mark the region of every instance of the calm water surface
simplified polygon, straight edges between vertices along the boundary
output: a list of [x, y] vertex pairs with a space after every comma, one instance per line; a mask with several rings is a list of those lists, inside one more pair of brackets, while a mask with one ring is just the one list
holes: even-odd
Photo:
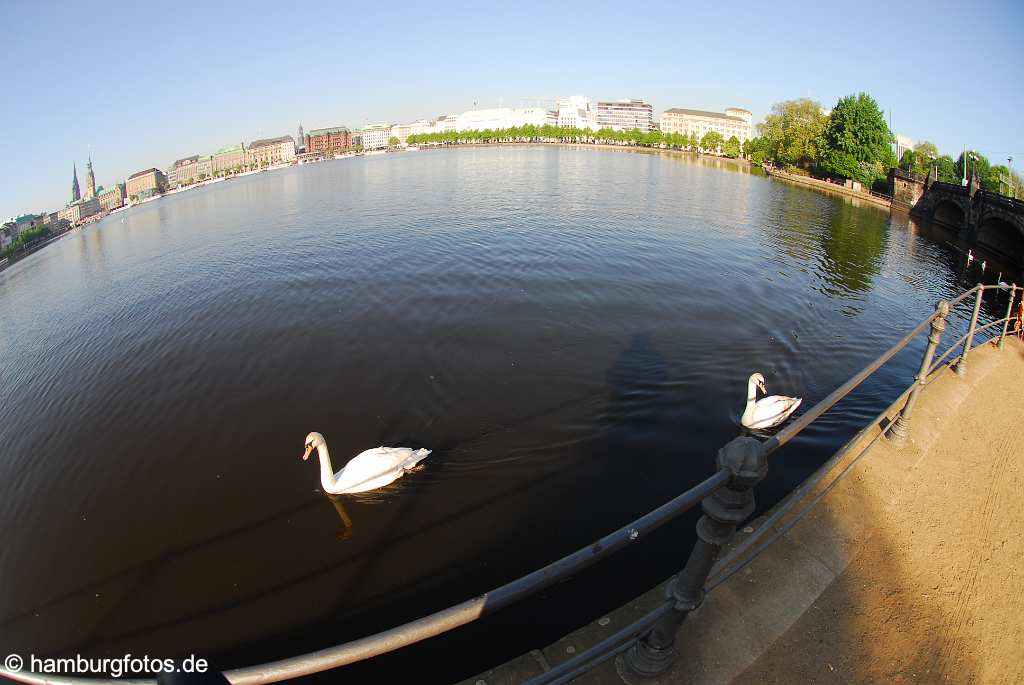
[[[368, 634], [468, 598], [566, 554], [658, 505], [710, 474], [717, 449], [738, 433], [747, 375], [763, 371], [770, 391], [803, 396], [805, 409], [829, 393], [931, 311], [935, 301], [975, 282], [956, 250], [887, 213], [768, 180], [723, 162], [595, 149], [490, 148], [412, 153], [330, 162], [241, 178], [145, 204], [87, 227], [0, 273], [0, 446], [0, 652], [95, 655], [207, 653], [225, 668], [289, 656]], [[657, 583], [679, 567], [694, 535], [688, 516], [601, 566], [485, 623], [372, 664], [377, 677], [416, 666], [423, 680], [450, 681], [549, 641]], [[898, 395], [918, 361], [922, 340], [779, 454], [758, 497], [762, 508], [774, 502]], [[333, 502], [320, 493], [317, 466], [299, 461], [304, 436], [313, 429], [325, 434], [337, 466], [362, 449], [384, 444], [432, 448], [426, 468], [380, 491]]]

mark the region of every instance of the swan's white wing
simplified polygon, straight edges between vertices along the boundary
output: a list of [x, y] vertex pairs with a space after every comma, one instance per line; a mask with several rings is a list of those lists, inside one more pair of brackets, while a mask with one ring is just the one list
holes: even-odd
[[751, 428], [769, 428], [780, 424], [788, 418], [798, 407], [803, 399], [783, 396], [770, 396], [760, 399], [755, 403]]
[[420, 460], [429, 454], [428, 450], [415, 450], [405, 447], [382, 447], [363, 451], [351, 460], [336, 476], [339, 490], [336, 494], [364, 492], [385, 486], [403, 475], [405, 471], [412, 468]]
[[398, 448], [378, 447], [361, 453], [348, 462], [336, 476], [340, 493], [355, 493], [376, 489], [392, 482], [402, 475], [403, 471], [401, 465], [411, 452], [409, 448]]

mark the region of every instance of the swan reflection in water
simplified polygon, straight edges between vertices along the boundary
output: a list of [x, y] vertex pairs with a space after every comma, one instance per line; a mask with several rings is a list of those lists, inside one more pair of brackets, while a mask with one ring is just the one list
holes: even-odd
[[342, 497], [328, 494], [327, 498], [331, 503], [341, 521], [342, 525], [336, 533], [336, 538], [340, 541], [347, 540], [352, 537], [354, 531], [352, 521], [343, 504]]

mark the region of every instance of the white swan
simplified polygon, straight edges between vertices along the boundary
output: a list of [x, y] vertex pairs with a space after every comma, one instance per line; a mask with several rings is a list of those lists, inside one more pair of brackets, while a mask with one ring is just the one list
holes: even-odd
[[761, 373], [756, 372], [749, 377], [746, 406], [741, 418], [742, 425], [748, 428], [755, 429], [771, 428], [782, 423], [797, 409], [802, 402], [801, 398], [781, 396], [770, 396], [757, 400], [756, 396], [758, 387], [762, 392], [766, 392], [765, 381]]
[[415, 450], [405, 447], [380, 447], [364, 451], [350, 460], [343, 469], [334, 474], [325, 438], [320, 433], [310, 432], [305, 439], [305, 450], [301, 458], [306, 461], [313, 449], [317, 449], [320, 465], [322, 491], [331, 494], [343, 494], [363, 492], [376, 489], [392, 483], [414, 467], [432, 451], [424, 449]]

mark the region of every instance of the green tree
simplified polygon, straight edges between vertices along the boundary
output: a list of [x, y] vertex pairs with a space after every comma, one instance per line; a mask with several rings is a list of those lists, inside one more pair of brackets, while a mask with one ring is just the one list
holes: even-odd
[[904, 151], [903, 157], [899, 160], [899, 168], [905, 171], [914, 172], [917, 160], [917, 156], [913, 149], [909, 149]]
[[0, 252], [0, 257], [8, 257], [17, 251], [33, 244], [43, 239], [49, 235], [50, 231], [48, 226], [38, 226], [38, 227], [26, 230], [19, 234], [13, 241], [13, 242]]
[[[966, 153], [961, 153], [956, 162], [954, 168], [956, 179], [959, 181], [965, 178], [970, 178], [972, 175], [977, 177], [985, 190], [995, 190], [987, 185], [990, 180], [990, 170], [991, 166], [989, 161], [984, 155], [972, 150], [967, 150]], [[968, 161], [965, 168], [965, 154]]]
[[723, 144], [722, 151], [725, 156], [731, 158], [736, 158], [740, 155], [741, 149], [740, 141], [734, 136], [732, 136]]
[[823, 170], [836, 176], [857, 180], [869, 187], [879, 178], [884, 178], [887, 172], [895, 163], [891, 147], [893, 136], [876, 101], [865, 93], [841, 98], [833, 109], [822, 134], [819, 150], [819, 164]]
[[818, 156], [818, 144], [828, 118], [822, 111], [821, 103], [808, 99], [799, 99], [774, 103], [771, 112], [758, 127], [759, 135], [764, 141], [762, 151], [771, 160], [781, 165], [808, 168], [814, 164]]
[[938, 180], [947, 183], [960, 183], [960, 177], [957, 175], [955, 161], [948, 155], [942, 155], [935, 162]]
[[700, 139], [699, 146], [706, 151], [716, 151], [721, 147], [724, 142], [723, 136], [719, 133], [715, 131], [709, 131]]
[[399, 138], [395, 136], [390, 136], [388, 142], [389, 147], [397, 147], [400, 143]]
[[908, 170], [920, 176], [924, 177], [931, 171], [933, 163], [932, 156], [937, 160], [940, 156], [938, 149], [934, 144], [928, 141], [925, 141], [915, 146], [913, 150], [913, 166]]

